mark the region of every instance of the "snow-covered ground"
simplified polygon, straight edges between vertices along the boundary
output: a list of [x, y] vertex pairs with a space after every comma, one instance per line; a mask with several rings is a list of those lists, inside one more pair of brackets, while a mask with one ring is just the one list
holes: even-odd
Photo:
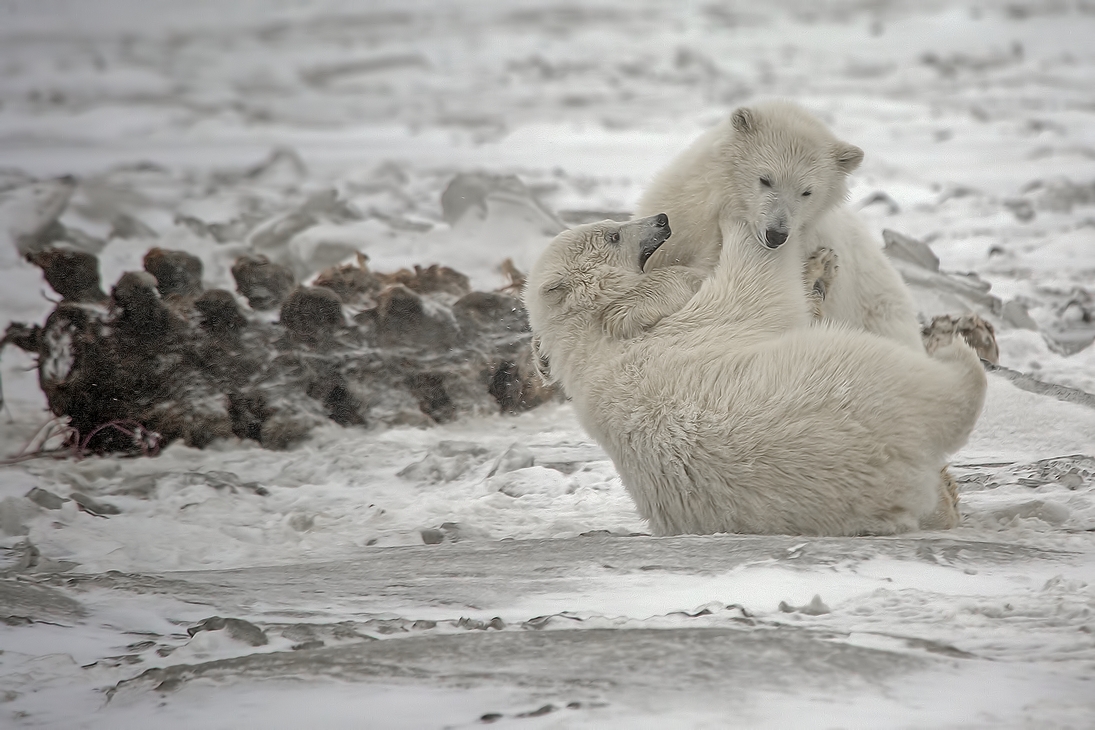
[[[29, 460], [0, 470], [0, 727], [30, 727], [565, 727], [1093, 727], [1095, 720], [1095, 402], [1072, 391], [1067, 402], [993, 374], [984, 415], [968, 446], [955, 457], [964, 523], [956, 530], [883, 539], [815, 539], [732, 536], [650, 539], [605, 454], [583, 432], [565, 403], [510, 417], [467, 419], [430, 429], [324, 429], [301, 447], [276, 453], [239, 440], [196, 450], [175, 443], [154, 459]], [[652, 174], [723, 113], [759, 97], [793, 97], [867, 152], [851, 194], [869, 223], [929, 242], [946, 272], [976, 272], [1013, 315], [995, 319], [1003, 366], [1047, 382], [1095, 393], [1095, 81], [1095, 10], [1084, 1], [763, 3], [322, 1], [10, 0], [0, 3], [0, 321], [41, 322], [54, 305], [39, 271], [16, 256], [11, 238], [33, 182], [74, 174], [78, 183], [61, 223], [104, 241], [123, 213], [148, 227], [132, 238], [111, 237], [99, 253], [107, 288], [153, 245], [190, 250], [205, 259], [207, 285], [232, 288], [227, 268], [245, 245], [237, 235], [331, 187], [361, 215], [321, 220], [272, 253], [304, 271], [360, 249], [376, 270], [438, 262], [465, 272], [484, 290], [504, 286], [503, 258], [527, 270], [554, 222], [627, 214]], [[48, 419], [31, 358], [8, 347], [0, 364], [6, 411], [0, 415], [0, 456], [15, 455]], [[530, 190], [449, 224], [439, 196], [457, 172], [516, 174]], [[119, 513], [99, 516], [78, 507], [73, 493], [113, 506]]]

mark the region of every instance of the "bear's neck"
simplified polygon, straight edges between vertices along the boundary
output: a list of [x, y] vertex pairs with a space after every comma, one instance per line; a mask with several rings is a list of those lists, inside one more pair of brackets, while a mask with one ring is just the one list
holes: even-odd
[[803, 257], [797, 241], [789, 241], [779, 249], [769, 250], [757, 241], [746, 225], [738, 221], [725, 220], [721, 223], [723, 242], [719, 263], [689, 305], [691, 324], [712, 324], [736, 330], [740, 337], [763, 339], [793, 328], [805, 326], [811, 321], [803, 277]]

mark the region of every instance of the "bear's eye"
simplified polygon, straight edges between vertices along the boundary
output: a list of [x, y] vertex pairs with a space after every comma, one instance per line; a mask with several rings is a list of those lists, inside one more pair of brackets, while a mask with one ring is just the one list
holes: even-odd
[[811, 195], [812, 191], [808, 189], [802, 193], [802, 197], [807, 197]]
[[618, 231], [612, 231], [605, 234], [605, 240], [607, 243], [614, 244], [619, 242], [620, 236]]
[[772, 183], [771, 179], [765, 176], [760, 178], [760, 183], [765, 187], [772, 188]]

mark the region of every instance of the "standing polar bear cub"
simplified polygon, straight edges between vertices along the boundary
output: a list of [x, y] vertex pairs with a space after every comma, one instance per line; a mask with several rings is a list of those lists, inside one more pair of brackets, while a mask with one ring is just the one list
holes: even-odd
[[747, 225], [725, 215], [720, 222], [721, 253], [717, 266], [686, 304], [640, 335], [622, 338], [612, 332], [607, 319], [625, 302], [655, 298], [644, 264], [671, 235], [666, 215], [657, 215], [623, 224], [607, 221], [561, 232], [529, 273], [525, 297], [533, 331], [556, 379], [564, 386], [584, 427], [607, 450], [639, 510], [657, 534], [734, 532], [821, 535], [889, 534], [913, 529], [936, 508], [940, 467], [968, 438], [984, 401], [985, 376], [976, 354], [960, 340], [938, 349], [933, 358], [872, 334], [823, 324], [812, 326], [808, 302], [802, 291], [802, 260], [793, 247], [767, 248]]
[[[791, 241], [806, 258], [821, 247], [834, 251], [841, 270], [838, 283], [825, 292], [819, 313], [823, 318], [892, 339], [918, 351], [923, 349], [915, 305], [899, 275], [859, 219], [843, 205], [847, 195], [846, 178], [863, 161], [862, 149], [837, 139], [823, 124], [799, 106], [788, 102], [773, 101], [740, 108], [703, 135], [656, 177], [639, 201], [637, 217], [665, 212], [673, 223], [674, 237], [650, 259], [646, 270], [683, 291], [698, 284], [717, 264], [722, 240], [719, 221], [723, 213], [740, 222], [764, 245], [775, 248]], [[675, 299], [681, 304], [688, 299], [681, 293]]]

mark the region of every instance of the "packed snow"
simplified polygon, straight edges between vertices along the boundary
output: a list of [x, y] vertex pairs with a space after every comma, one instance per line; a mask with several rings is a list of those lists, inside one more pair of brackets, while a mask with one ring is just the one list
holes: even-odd
[[[875, 232], [889, 229], [930, 244], [943, 272], [988, 290], [1003, 370], [990, 374], [986, 407], [971, 441], [953, 460], [964, 520], [957, 530], [861, 539], [731, 536], [651, 538], [609, 460], [561, 401], [515, 416], [468, 418], [430, 428], [320, 428], [305, 445], [279, 452], [239, 439], [197, 450], [175, 442], [154, 458], [33, 458], [0, 464], [0, 726], [73, 728], [312, 727], [1089, 727], [1095, 724], [1095, 316], [1095, 10], [1085, 2], [774, 2], [752, 5], [636, 2], [305, 0], [170, 3], [165, 0], [12, 0], [0, 5], [0, 322], [42, 323], [55, 304], [40, 271], [19, 254], [45, 212], [60, 205], [71, 240], [99, 256], [106, 290], [152, 246], [188, 250], [204, 259], [206, 285], [234, 289], [228, 267], [242, 251], [260, 250], [306, 277], [362, 251], [376, 271], [437, 262], [466, 273], [479, 290], [506, 287], [505, 258], [525, 272], [559, 225], [628, 215], [647, 181], [697, 134], [736, 106], [769, 96], [796, 99], [867, 153], [849, 198]], [[9, 346], [1, 357], [0, 459], [57, 446], [33, 358]], [[459, 172], [517, 176], [467, 211], [446, 212], [441, 195]], [[268, 231], [332, 190], [356, 215], [324, 213], [271, 249]]]

